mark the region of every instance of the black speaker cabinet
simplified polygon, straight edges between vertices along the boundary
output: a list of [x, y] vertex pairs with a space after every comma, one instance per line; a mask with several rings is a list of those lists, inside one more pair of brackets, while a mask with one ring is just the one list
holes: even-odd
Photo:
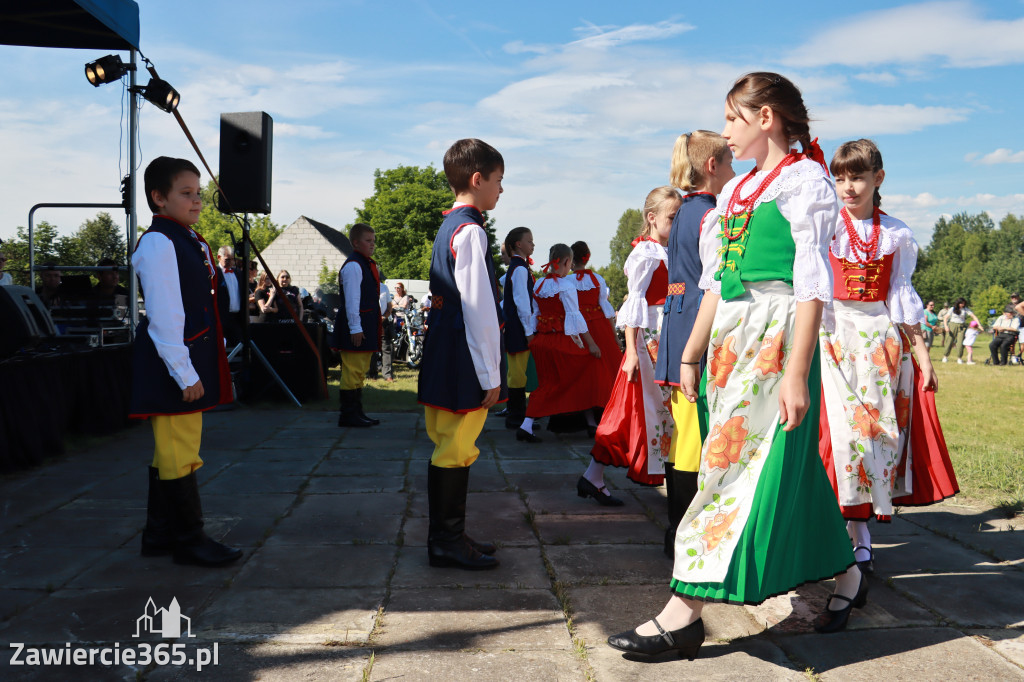
[[[301, 401], [319, 398], [320, 382], [320, 373], [315, 356], [295, 325], [287, 323], [262, 323], [250, 325], [251, 339], [268, 360], [274, 369], [297, 398]], [[286, 399], [285, 395], [276, 388], [261, 362], [254, 357], [252, 363], [248, 389], [250, 393], [264, 394], [268, 391], [271, 398]], [[330, 352], [325, 325], [308, 323], [304, 326], [318, 349], [323, 364], [322, 369], [325, 373]]]
[[24, 348], [32, 347], [55, 336], [56, 330], [48, 310], [32, 289], [20, 286], [0, 286], [0, 327], [3, 331], [0, 335], [0, 357], [7, 357]]
[[273, 121], [266, 112], [241, 112], [221, 114], [219, 182], [223, 193], [219, 200], [218, 207], [221, 212], [270, 214], [271, 210], [272, 162], [272, 141]]

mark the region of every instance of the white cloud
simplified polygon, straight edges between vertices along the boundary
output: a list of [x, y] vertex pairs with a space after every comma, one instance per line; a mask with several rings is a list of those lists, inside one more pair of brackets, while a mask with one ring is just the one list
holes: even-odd
[[536, 44], [527, 44], [520, 40], [516, 40], [503, 44], [502, 49], [509, 54], [519, 54], [528, 53], [545, 54], [551, 51], [551, 47], [546, 45]]
[[984, 19], [981, 9], [972, 2], [958, 1], [929, 2], [866, 13], [838, 20], [835, 26], [817, 31], [814, 37], [785, 56], [782, 62], [790, 66], [809, 67], [838, 64], [861, 68], [877, 64], [935, 61], [954, 67], [973, 67], [1024, 63], [1024, 18], [1009, 20]]
[[1003, 148], [999, 148], [994, 151], [979, 157], [978, 153], [970, 153], [964, 156], [966, 161], [973, 162], [984, 165], [990, 165], [1014, 163], [1024, 163], [1024, 150], [1015, 152], [1009, 149]]
[[849, 103], [838, 103], [814, 108], [811, 113], [813, 119], [812, 128], [815, 134], [828, 138], [843, 138], [916, 132], [931, 126], [962, 122], [967, 119], [968, 109], [933, 106], [920, 106], [913, 104], [891, 105], [868, 105]]
[[865, 82], [881, 85], [885, 85], [890, 86], [898, 83], [899, 79], [896, 75], [890, 72], [866, 72], [853, 75], [853, 78]]
[[695, 29], [693, 25], [671, 21], [663, 21], [656, 24], [635, 24], [623, 27], [596, 26], [591, 24], [576, 29], [577, 32], [584, 33], [585, 37], [569, 44], [568, 48], [579, 47], [593, 49], [607, 49], [631, 43], [647, 41], [657, 41], [673, 37]]
[[927, 192], [914, 195], [888, 194], [883, 193], [883, 210], [905, 222], [912, 230], [919, 243], [923, 247], [930, 243], [935, 224], [941, 216], [948, 217], [960, 212], [977, 213], [986, 212], [998, 224], [1008, 213], [1024, 217], [1024, 193], [1001, 195], [982, 193], [952, 197], [939, 197]]

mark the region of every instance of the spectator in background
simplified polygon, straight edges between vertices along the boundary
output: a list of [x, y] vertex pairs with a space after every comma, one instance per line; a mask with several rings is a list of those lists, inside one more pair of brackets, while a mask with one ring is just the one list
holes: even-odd
[[[963, 364], [964, 341], [967, 328], [966, 321], [968, 317], [973, 318], [976, 326], [980, 325], [980, 321], [974, 313], [967, 306], [966, 300], [961, 296], [942, 318], [943, 328], [947, 334], [946, 347], [942, 362], [946, 363], [955, 345], [958, 350], [958, 364]], [[968, 353], [969, 362], [972, 353]]]
[[259, 314], [259, 308], [256, 302], [255, 293], [258, 283], [258, 265], [256, 261], [250, 261], [248, 268], [248, 313], [250, 317], [250, 321], [254, 321]]
[[60, 292], [61, 280], [61, 274], [54, 264], [47, 264], [44, 270], [40, 273], [41, 285], [36, 289], [36, 293], [40, 298], [44, 305], [49, 309], [59, 306], [61, 302]]
[[7, 272], [3, 271], [6, 265], [7, 257], [1, 249], [0, 251], [0, 286], [8, 286], [13, 284], [12, 276]]
[[935, 329], [938, 323], [938, 317], [935, 312], [935, 301], [928, 301], [925, 307], [925, 320], [922, 326], [922, 330], [926, 346], [930, 349], [933, 344]]
[[118, 264], [114, 259], [108, 258], [104, 258], [99, 261], [97, 266], [110, 268], [107, 270], [96, 271], [96, 275], [98, 282], [92, 290], [95, 297], [107, 299], [112, 299], [118, 296], [128, 296], [127, 289], [119, 284], [119, 275]]
[[1020, 327], [1019, 319], [1015, 314], [1015, 307], [1008, 304], [1004, 309], [1003, 315], [996, 320], [992, 327], [993, 339], [989, 345], [992, 365], [1007, 365], [1009, 352], [1014, 343], [1017, 339]]
[[406, 310], [414, 305], [414, 300], [412, 296], [407, 294], [403, 282], [398, 282], [395, 286], [395, 294], [392, 301], [392, 306], [397, 317], [404, 317]]
[[373, 354], [367, 378], [378, 379], [377, 361], [379, 357], [381, 363], [380, 372], [385, 381], [393, 382], [394, 378], [392, 362], [392, 355], [394, 331], [394, 321], [392, 299], [391, 293], [386, 284], [384, 275], [380, 272], [380, 296], [379, 300], [382, 317], [382, 329], [381, 350]]
[[420, 310], [426, 315], [431, 307], [431, 293], [428, 289], [428, 292], [421, 298], [419, 302]]
[[273, 288], [270, 293], [270, 300], [276, 303], [277, 311], [277, 322], [294, 322], [293, 318], [287, 307], [283, 302], [279, 300], [282, 295], [286, 298], [301, 320], [304, 312], [299, 289], [291, 284], [291, 278], [287, 270], [282, 270], [277, 277], [280, 288], [280, 295]]
[[217, 297], [218, 311], [225, 340], [228, 347], [232, 348], [241, 341], [242, 287], [241, 273], [237, 272], [234, 267], [235, 262], [233, 248], [225, 244], [218, 249], [218, 270], [220, 274]]
[[251, 321], [260, 323], [264, 323], [276, 319], [278, 308], [275, 301], [271, 300], [271, 295], [273, 288], [269, 273], [264, 272], [259, 276], [259, 280], [254, 292], [254, 298], [259, 312], [257, 318]]

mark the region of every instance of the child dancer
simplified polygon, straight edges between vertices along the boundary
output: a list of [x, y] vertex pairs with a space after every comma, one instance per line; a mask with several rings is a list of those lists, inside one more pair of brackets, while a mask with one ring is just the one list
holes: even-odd
[[353, 252], [339, 270], [340, 303], [335, 319], [335, 346], [341, 353], [341, 372], [338, 426], [365, 427], [379, 425], [381, 421], [367, 416], [362, 408], [362, 388], [374, 353], [381, 349], [383, 319], [380, 307], [380, 272], [372, 256], [375, 250], [375, 232], [371, 226], [358, 222], [350, 230], [349, 237]]
[[504, 282], [502, 307], [505, 321], [504, 332], [505, 347], [508, 354], [508, 406], [505, 423], [506, 428], [517, 429], [526, 417], [526, 401], [527, 369], [531, 355], [529, 345], [534, 333], [533, 323], [534, 307], [533, 292], [534, 278], [529, 266], [534, 247], [532, 233], [527, 227], [518, 227], [511, 230], [505, 238], [504, 248], [510, 259]]
[[884, 178], [881, 153], [872, 141], [863, 139], [841, 144], [830, 165], [844, 207], [828, 254], [834, 281], [834, 297], [820, 335], [823, 361], [823, 405], [819, 441], [820, 453], [839, 503], [861, 572], [874, 572], [868, 521], [872, 516], [885, 523], [891, 520], [894, 498], [911, 491], [918, 494], [919, 505], [925, 484], [912, 485], [924, 475], [935, 481], [934, 472], [942, 475], [937, 487], [951, 495], [956, 493], [951, 467], [925, 474], [931, 467], [926, 451], [933, 450], [940, 461], [950, 462], [944, 446], [915, 448], [905, 454], [912, 401], [925, 399], [914, 394], [914, 368], [900, 333], [900, 327], [914, 348], [924, 391], [935, 392], [938, 383], [920, 327], [925, 318], [924, 305], [910, 282], [916, 265], [918, 246], [906, 224], [881, 212], [879, 188]]
[[963, 347], [966, 349], [967, 357], [965, 364], [970, 365], [974, 365], [973, 358], [973, 346], [980, 332], [979, 324], [977, 320], [972, 320], [964, 334]]
[[463, 139], [453, 143], [444, 156], [444, 172], [455, 195], [455, 206], [447, 212], [433, 244], [430, 272], [431, 314], [418, 384], [418, 401], [425, 406], [426, 430], [435, 446], [428, 469], [429, 530], [428, 535], [428, 558], [431, 566], [448, 566], [473, 570], [496, 568], [495, 545], [476, 541], [465, 534], [469, 468], [480, 453], [475, 443], [485, 423], [489, 408], [504, 398], [503, 353], [500, 324], [500, 300], [482, 212], [495, 208], [502, 190], [504, 160], [498, 151], [479, 139]]
[[603, 465], [626, 467], [628, 478], [641, 484], [660, 485], [663, 480], [664, 462], [668, 454], [673, 424], [669, 406], [670, 391], [654, 382], [654, 366], [658, 355], [661, 323], [661, 306], [665, 303], [668, 285], [667, 254], [666, 250], [675, 217], [681, 205], [681, 197], [673, 187], [665, 186], [652, 190], [647, 197], [643, 211], [644, 227], [633, 243], [634, 248], [623, 265], [627, 277], [628, 297], [616, 316], [618, 324], [625, 327], [626, 351], [610, 397], [598, 428], [592, 453], [593, 462], [577, 485], [579, 496], [590, 495], [601, 504], [609, 504], [611, 499], [603, 487]]
[[570, 412], [580, 412], [600, 405], [595, 399], [596, 389], [591, 356], [601, 358], [601, 352], [590, 334], [586, 323], [579, 309], [576, 288], [565, 276], [569, 273], [572, 261], [572, 251], [566, 244], [556, 244], [550, 248], [548, 263], [543, 266], [547, 275], [535, 284], [534, 295], [536, 310], [533, 324], [535, 335], [530, 347], [537, 367], [538, 387], [531, 395], [525, 419], [515, 434], [518, 441], [541, 442], [533, 433], [533, 423], [536, 418]]
[[243, 554], [206, 536], [195, 470], [204, 464], [199, 455], [202, 431], [202, 412], [233, 400], [216, 296], [218, 271], [206, 240], [192, 229], [202, 209], [199, 171], [190, 161], [160, 156], [148, 165], [144, 175], [146, 198], [154, 216], [151, 226], [139, 239], [131, 260], [146, 300], [147, 316], [138, 324], [133, 352], [131, 416], [151, 420], [155, 443], [153, 462], [150, 468], [147, 522], [141, 538], [143, 556], [172, 554], [176, 563], [218, 566], [235, 561]]
[[[686, 193], [674, 220], [668, 244], [668, 290], [663, 311], [661, 340], [654, 375], [656, 384], [671, 387], [671, 411], [674, 428], [665, 468], [665, 482], [668, 506], [668, 523], [665, 534], [664, 551], [669, 558], [673, 558], [676, 532], [679, 522], [696, 492], [702, 437], [698, 417], [698, 404], [687, 401], [679, 388], [679, 361], [692, 329], [702, 294], [699, 284], [702, 268], [699, 251], [702, 219], [715, 207], [716, 197], [726, 183], [735, 176], [732, 166], [732, 155], [724, 138], [714, 132], [699, 130], [678, 137], [673, 151], [670, 179], [674, 186]], [[702, 407], [706, 413], [706, 400], [701, 399]]]
[[[799, 91], [788, 79], [773, 73], [750, 73], [737, 80], [726, 98], [724, 136], [737, 159], [754, 159], [756, 168], [726, 184], [715, 209], [704, 221], [701, 240], [704, 268], [700, 286], [708, 288], [681, 359], [680, 386], [688, 400], [695, 401], [700, 357], [710, 340], [707, 396], [710, 431], [702, 449], [699, 490], [681, 522], [677, 533], [671, 599], [655, 619], [608, 639], [610, 647], [650, 656], [673, 650], [693, 659], [704, 641], [701, 610], [705, 600], [754, 605], [805, 582], [843, 573], [852, 564], [853, 581], [840, 583], [836, 591], [862, 605], [866, 597], [842, 521], [822, 467], [813, 456], [817, 436], [820, 383], [817, 338], [823, 302], [831, 299], [831, 278], [826, 253], [837, 215], [836, 195], [823, 166], [808, 156], [820, 154], [809, 138], [808, 115]], [[801, 143], [803, 155], [789, 149], [795, 140]]]
[[[616, 313], [608, 300], [609, 290], [603, 277], [587, 267], [591, 252], [585, 241], [577, 241], [571, 247], [573, 255], [573, 274], [569, 279], [576, 287], [580, 311], [595, 342], [601, 350], [599, 361], [594, 369], [598, 393], [593, 397], [600, 406], [607, 403], [622, 357], [614, 329]], [[594, 409], [583, 412], [587, 424], [588, 436], [594, 437], [597, 426]]]

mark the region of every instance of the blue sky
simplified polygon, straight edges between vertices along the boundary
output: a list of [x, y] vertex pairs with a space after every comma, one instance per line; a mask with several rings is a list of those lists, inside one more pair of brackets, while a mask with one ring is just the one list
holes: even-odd
[[[554, 241], [588, 240], [597, 266], [607, 261], [607, 244], [624, 209], [640, 206], [648, 190], [667, 182], [671, 148], [677, 135], [698, 128], [721, 130], [724, 95], [736, 77], [750, 70], [779, 70], [801, 86], [827, 157], [845, 140], [871, 136], [883, 151], [888, 176], [882, 188], [884, 210], [908, 222], [924, 246], [938, 217], [960, 211], [1024, 215], [1024, 141], [1020, 119], [1024, 78], [1024, 2], [995, 0], [910, 3], [733, 2], [729, 3], [595, 2], [442, 3], [423, 0], [383, 2], [328, 0], [198, 2], [141, 2], [141, 49], [181, 94], [180, 110], [216, 172], [220, 112], [265, 110], [274, 118], [273, 221], [287, 225], [301, 214], [342, 228], [372, 189], [373, 169], [439, 163], [448, 144], [461, 137], [480, 137], [500, 148], [506, 159], [505, 192], [494, 214], [499, 235], [520, 224], [532, 227], [541, 254]], [[118, 183], [126, 168], [127, 117], [119, 84], [90, 87], [81, 67], [104, 52], [0, 46], [5, 66], [0, 80], [0, 238], [11, 237], [35, 202], [116, 202]], [[172, 117], [146, 104], [141, 113], [141, 163], [163, 154], [195, 158]], [[53, 210], [36, 214], [70, 233], [92, 212]]]

